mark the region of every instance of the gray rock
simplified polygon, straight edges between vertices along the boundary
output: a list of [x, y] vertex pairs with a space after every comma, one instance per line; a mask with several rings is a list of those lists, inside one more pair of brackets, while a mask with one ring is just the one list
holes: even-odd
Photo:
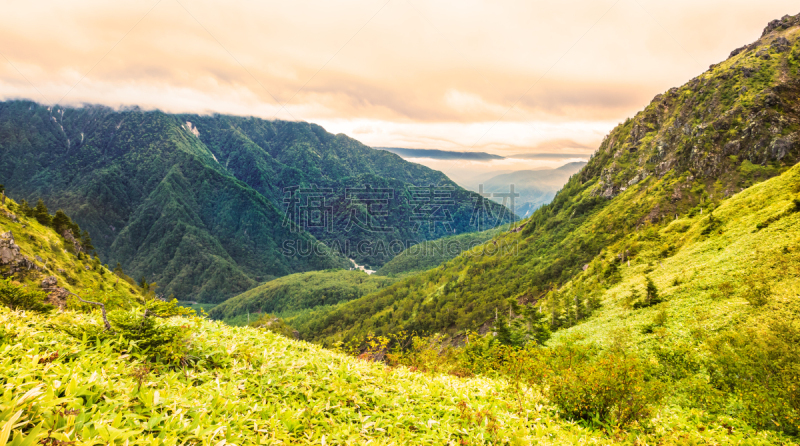
[[20, 248], [15, 242], [14, 235], [10, 231], [0, 235], [0, 265], [10, 265], [9, 273], [12, 274], [19, 271], [35, 269], [39, 271], [39, 267], [31, 260], [20, 253]]
[[56, 286], [58, 281], [57, 277], [53, 276], [48, 276], [42, 280], [41, 285], [42, 288], [49, 288], [54, 287]]
[[772, 158], [776, 160], [780, 160], [786, 156], [790, 152], [794, 146], [794, 142], [788, 138], [777, 138], [773, 140], [770, 146], [770, 154]]
[[771, 47], [775, 52], [781, 53], [787, 51], [791, 47], [791, 43], [785, 37], [781, 36], [772, 41]]

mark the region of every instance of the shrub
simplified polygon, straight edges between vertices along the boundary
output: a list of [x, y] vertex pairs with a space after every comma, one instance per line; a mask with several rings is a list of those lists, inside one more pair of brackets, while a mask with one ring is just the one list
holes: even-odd
[[164, 319], [175, 316], [194, 314], [191, 309], [178, 306], [176, 300], [169, 302], [153, 299], [134, 304], [117, 300], [118, 296], [113, 293], [103, 305], [109, 304], [122, 308], [107, 313], [111, 331], [97, 324], [59, 324], [57, 328], [74, 337], [86, 341], [111, 341], [118, 351], [143, 354], [153, 361], [175, 364], [187, 365], [189, 360], [189, 349], [188, 340], [190, 333], [182, 327], [168, 324]]
[[30, 290], [23, 286], [17, 285], [11, 282], [11, 278], [0, 280], [0, 303], [15, 311], [22, 310], [46, 313], [53, 310], [54, 306], [44, 302], [47, 294], [41, 291], [35, 290]]
[[739, 407], [741, 417], [751, 424], [760, 428], [780, 431], [792, 435], [800, 435], [800, 322], [795, 315], [776, 315], [763, 326], [752, 326], [745, 329], [731, 330], [720, 335], [710, 343], [711, 358], [709, 366], [712, 385], [720, 391], [734, 395], [734, 405]]
[[577, 361], [555, 371], [550, 379], [546, 394], [566, 418], [585, 422], [594, 426], [621, 427], [646, 419], [651, 413], [652, 407], [660, 401], [663, 395], [662, 387], [659, 382], [648, 379], [645, 367], [637, 357], [617, 352], [607, 352], [592, 360]]

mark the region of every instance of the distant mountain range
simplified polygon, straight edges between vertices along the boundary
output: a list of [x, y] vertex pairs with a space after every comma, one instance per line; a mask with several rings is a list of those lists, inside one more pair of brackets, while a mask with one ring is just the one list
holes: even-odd
[[485, 161], [509, 159], [558, 159], [581, 158], [588, 158], [588, 153], [564, 153], [560, 152], [524, 153], [516, 154], [508, 156], [503, 156], [482, 152], [453, 151], [433, 149], [417, 149], [385, 147], [374, 147], [375, 149], [387, 151], [394, 153], [404, 158], [426, 158], [438, 160], [464, 160]]
[[[586, 162], [572, 162], [555, 169], [531, 170], [523, 170], [497, 175], [483, 182], [484, 192], [491, 193], [502, 193], [510, 191], [510, 186], [514, 184], [514, 189], [520, 196], [515, 199], [514, 212], [521, 217], [528, 217], [535, 210], [541, 206], [550, 202], [561, 187], [566, 184], [570, 177], [586, 165]], [[494, 200], [501, 202], [499, 197]]]
[[446, 150], [426, 149], [392, 148], [387, 147], [374, 147], [375, 149], [387, 151], [398, 155], [404, 158], [427, 158], [441, 160], [476, 160], [480, 161], [497, 160], [501, 160], [505, 158], [501, 156], [482, 152], [444, 151]]
[[[179, 115], [133, 108], [118, 110], [96, 105], [75, 108], [49, 107], [26, 101], [0, 102], [0, 181], [13, 199], [34, 201], [41, 197], [51, 210], [62, 208], [91, 234], [101, 258], [112, 266], [119, 262], [128, 275], [158, 283], [160, 292], [188, 300], [218, 302], [273, 278], [302, 271], [351, 267], [348, 257], [375, 270], [410, 243], [477, 230], [470, 221], [478, 196], [459, 187], [440, 172], [407, 161], [387, 151], [374, 150], [344, 135], [332, 135], [316, 124], [218, 115]], [[510, 221], [510, 213], [491, 202], [498, 224]]]

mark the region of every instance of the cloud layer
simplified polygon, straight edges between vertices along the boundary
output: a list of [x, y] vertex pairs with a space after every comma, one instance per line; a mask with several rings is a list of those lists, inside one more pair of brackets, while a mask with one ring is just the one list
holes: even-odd
[[91, 0], [71, 2], [6, 3], [0, 21], [0, 98], [29, 98], [43, 103], [133, 105], [170, 111], [217, 112], [311, 121], [378, 146], [491, 151], [504, 155], [542, 151], [542, 143], [570, 139], [580, 148], [593, 148], [611, 127], [645, 105], [656, 94], [692, 78], [742, 44], [755, 40], [768, 20], [798, 11], [795, 2], [779, 0], [757, 2], [739, 0], [675, 1], [637, 0], [566, 0], [562, 2], [500, 1], [341, 0], [334, 2], [277, 2], [177, 0], [107, 2]]

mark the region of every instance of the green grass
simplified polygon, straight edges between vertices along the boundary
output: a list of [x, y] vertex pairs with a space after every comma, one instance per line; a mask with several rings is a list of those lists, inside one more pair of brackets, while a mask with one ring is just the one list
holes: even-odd
[[[733, 421], [736, 430], [730, 436], [723, 426], [704, 425], [701, 414], [667, 408], [657, 413], [649, 430], [610, 436], [560, 419], [537, 389], [525, 389], [521, 408], [514, 393], [503, 380], [422, 374], [361, 360], [248, 327], [237, 328], [206, 320], [173, 318], [171, 323], [191, 332], [191, 353], [213, 359], [213, 366], [186, 369], [154, 368], [149, 372], [141, 357], [115, 353], [109, 343], [83, 343], [47, 326], [58, 320], [0, 309], [0, 314], [0, 386], [0, 429], [8, 425], [13, 445], [50, 438], [82, 445], [99, 444], [172, 445], [176, 444], [415, 444], [604, 444], [641, 442], [671, 444], [678, 442], [764, 444], [787, 439], [772, 434], [754, 431]], [[68, 312], [58, 318], [74, 323], [96, 321], [96, 317]]]

